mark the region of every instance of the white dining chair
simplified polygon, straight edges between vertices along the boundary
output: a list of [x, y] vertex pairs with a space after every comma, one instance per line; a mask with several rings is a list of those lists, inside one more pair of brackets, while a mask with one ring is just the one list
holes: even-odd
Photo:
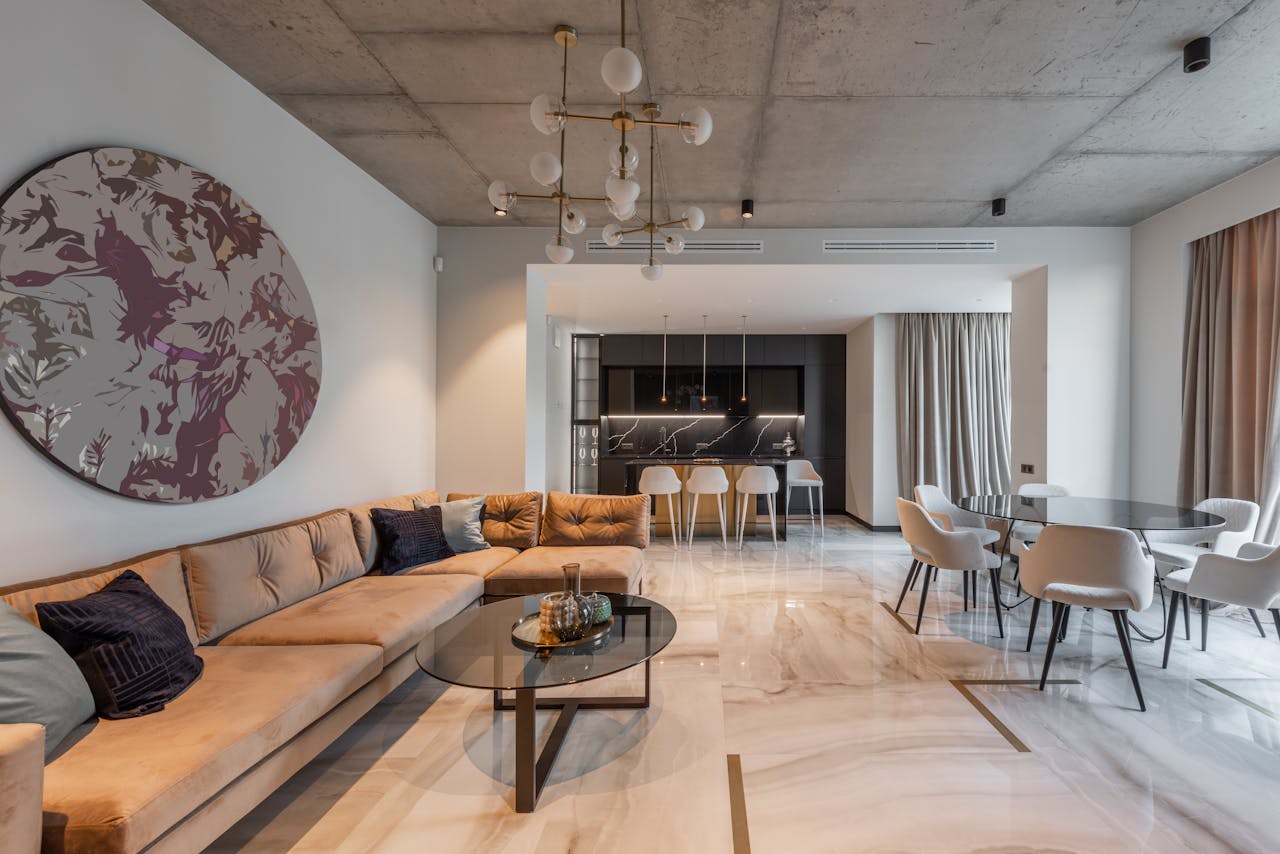
[[743, 469], [736, 482], [736, 489], [738, 504], [737, 537], [739, 550], [743, 547], [746, 521], [749, 507], [754, 508], [755, 496], [765, 495], [769, 514], [771, 531], [775, 548], [777, 548], [776, 497], [779, 487], [777, 475], [771, 466], [750, 466]]
[[666, 496], [671, 527], [673, 547], [678, 548], [681, 515], [676, 515], [674, 503], [680, 501], [682, 486], [679, 476], [671, 466], [658, 465], [645, 467], [642, 471], [639, 482], [639, 492], [652, 497], [662, 495]]
[[959, 571], [970, 577], [976, 589], [977, 573], [987, 572], [990, 578], [993, 604], [1000, 636], [1004, 637], [1002, 614], [999, 596], [997, 571], [1000, 565], [999, 557], [984, 547], [978, 534], [972, 530], [954, 532], [945, 530], [925, 508], [916, 502], [897, 498], [897, 509], [903, 536], [911, 548], [915, 562], [904, 583], [899, 599], [899, 606], [915, 575], [920, 575], [922, 583], [915, 633], [919, 634], [933, 569]]
[[[1014, 522], [1011, 532], [1011, 539], [1014, 543], [1013, 550], [1017, 555], [1035, 543], [1036, 539], [1045, 526], [1038, 522], [1022, 520]], [[1069, 492], [1066, 487], [1057, 484], [1047, 483], [1024, 483], [1018, 489], [1018, 496], [1029, 498], [1040, 498], [1069, 497]]]
[[722, 535], [722, 543], [727, 549], [726, 498], [729, 487], [729, 482], [724, 470], [718, 466], [696, 466], [685, 482], [686, 491], [692, 496], [691, 509], [687, 521], [688, 543], [692, 546], [695, 530], [699, 497], [704, 494], [715, 496]]
[[1040, 600], [1052, 602], [1053, 623], [1039, 687], [1044, 690], [1055, 649], [1072, 606], [1110, 611], [1141, 711], [1146, 710], [1129, 638], [1129, 610], [1142, 611], [1152, 602], [1155, 574], [1154, 561], [1143, 552], [1141, 544], [1133, 532], [1122, 528], [1051, 525], [1041, 532], [1035, 545], [1024, 553], [1021, 563], [1021, 585], [1034, 599], [1031, 629], [1033, 633]]
[[1247, 543], [1240, 547], [1237, 556], [1209, 553], [1201, 555], [1192, 568], [1179, 568], [1165, 576], [1164, 583], [1171, 593], [1162, 667], [1167, 669], [1179, 604], [1192, 597], [1200, 599], [1201, 633], [1201, 648], [1207, 650], [1208, 617], [1209, 603], [1214, 602], [1245, 607], [1253, 613], [1260, 609], [1270, 611], [1280, 638], [1280, 548], [1260, 543]]
[[814, 519], [814, 506], [813, 495], [815, 488], [818, 494], [817, 516], [821, 536], [825, 538], [825, 525], [823, 517], [823, 480], [809, 459], [791, 459], [786, 464], [785, 514], [790, 517], [790, 508], [791, 492], [793, 488], [805, 488], [807, 495], [810, 520]]
[[936, 518], [943, 516], [950, 520], [950, 529], [955, 532], [972, 532], [978, 536], [983, 545], [988, 545], [997, 541], [1001, 535], [998, 531], [987, 527], [984, 517], [956, 506], [937, 485], [921, 484], [914, 487], [914, 496], [917, 503]]

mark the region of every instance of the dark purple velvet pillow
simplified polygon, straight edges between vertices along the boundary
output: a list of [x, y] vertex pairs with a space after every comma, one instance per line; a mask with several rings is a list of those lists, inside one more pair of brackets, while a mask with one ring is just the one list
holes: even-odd
[[382, 555], [381, 570], [384, 574], [395, 574], [416, 566], [436, 562], [456, 555], [444, 537], [441, 506], [435, 505], [423, 509], [403, 511], [383, 508], [372, 508], [371, 517]]
[[91, 690], [99, 716], [110, 719], [135, 717], [158, 711], [197, 680], [203, 669], [203, 660], [196, 655], [182, 620], [134, 571], [126, 570], [98, 591], [73, 601], [37, 603], [35, 607], [41, 628], [65, 649], [80, 669]]

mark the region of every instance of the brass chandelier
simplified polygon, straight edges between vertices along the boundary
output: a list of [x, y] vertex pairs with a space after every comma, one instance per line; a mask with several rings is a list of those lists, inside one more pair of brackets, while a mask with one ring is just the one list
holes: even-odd
[[[649, 234], [648, 259], [640, 271], [650, 282], [661, 277], [663, 267], [653, 254], [659, 239], [670, 254], [677, 254], [684, 249], [684, 238], [677, 233], [663, 234], [663, 229], [681, 228], [695, 232], [703, 227], [706, 217], [700, 208], [690, 205], [677, 219], [657, 223], [654, 214], [654, 178], [657, 129], [676, 128], [685, 142], [700, 146], [708, 140], [712, 131], [712, 117], [702, 106], [685, 111], [677, 121], [663, 120], [657, 103], [643, 103], [638, 117], [628, 109], [627, 95], [639, 86], [644, 73], [637, 55], [626, 47], [626, 0], [620, 0], [620, 44], [607, 52], [601, 64], [601, 75], [606, 85], [619, 99], [619, 109], [607, 117], [573, 113], [566, 107], [568, 52], [578, 41], [575, 28], [563, 24], [556, 26], [552, 36], [563, 52], [561, 96], [540, 94], [530, 104], [530, 118], [535, 128], [545, 135], [559, 134], [559, 155], [541, 151], [530, 160], [530, 172], [535, 181], [552, 191], [544, 194], [521, 193], [500, 179], [489, 184], [488, 197], [497, 215], [506, 216], [522, 198], [556, 203], [558, 216], [556, 236], [546, 245], [547, 258], [558, 265], [571, 261], [575, 252], [564, 236], [583, 233], [588, 223], [579, 205], [587, 203], [603, 203], [616, 221], [605, 226], [601, 236], [608, 246], [618, 246], [626, 234], [643, 233]], [[609, 152], [610, 173], [605, 181], [605, 196], [576, 196], [565, 192], [565, 134], [569, 119], [609, 123], [619, 134], [619, 144]], [[642, 187], [636, 179], [640, 157], [626, 137], [640, 126], [649, 127], [649, 184], [648, 215], [642, 224], [632, 225]]]

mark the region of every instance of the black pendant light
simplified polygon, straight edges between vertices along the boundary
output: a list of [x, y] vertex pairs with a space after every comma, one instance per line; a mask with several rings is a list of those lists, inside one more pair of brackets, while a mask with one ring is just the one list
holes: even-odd
[[740, 403], [747, 403], [746, 384], [746, 347], [747, 325], [748, 315], [742, 315], [741, 356], [742, 354], [742, 388], [741, 392]]
[[667, 404], [668, 400], [666, 388], [667, 370], [667, 353], [668, 315], [664, 315], [663, 350], [662, 381], [662, 393], [660, 399], [660, 404]]
[[703, 321], [702, 350], [702, 382], [700, 403], [705, 407], [708, 401], [707, 392], [707, 370], [706, 366], [707, 328], [707, 315], [703, 314]]

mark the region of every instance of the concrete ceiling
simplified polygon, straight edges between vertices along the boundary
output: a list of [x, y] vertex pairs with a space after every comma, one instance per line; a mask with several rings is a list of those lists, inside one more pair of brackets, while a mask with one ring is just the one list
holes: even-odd
[[662, 314], [669, 313], [672, 333], [700, 332], [704, 312], [711, 333], [731, 333], [740, 330], [741, 314], [749, 315], [749, 331], [764, 333], [845, 333], [875, 314], [911, 312], [1010, 312], [1012, 279], [1032, 268], [1008, 265], [668, 265], [660, 281], [644, 284], [647, 311], [636, 313], [636, 289], [640, 274], [633, 268], [590, 264], [532, 265], [547, 282], [547, 314], [565, 320], [581, 331], [600, 333], [650, 333], [662, 330]]
[[[658, 195], [676, 209], [693, 202], [707, 209], [710, 225], [742, 225], [734, 214], [739, 198], [756, 198], [756, 227], [890, 227], [987, 225], [1129, 225], [1280, 154], [1280, 0], [718, 0], [637, 0], [629, 4], [629, 46], [637, 47], [647, 74], [633, 100], [658, 100], [669, 118], [698, 103], [712, 111], [716, 133], [701, 149], [683, 144], [671, 131], [659, 136]], [[600, 57], [617, 39], [618, 6], [605, 0], [146, 0], [154, 7], [438, 225], [552, 224], [551, 206], [524, 202], [507, 221], [495, 219], [484, 192], [490, 180], [502, 178], [532, 193], [528, 157], [556, 144], [530, 127], [526, 105], [535, 93], [559, 91], [560, 50], [548, 36], [555, 23], [573, 23], [582, 36], [569, 58], [569, 101], [578, 106], [610, 103], [598, 72]], [[613, 138], [606, 125], [574, 121], [568, 139], [568, 191], [599, 195]], [[1212, 66], [1192, 76], [1181, 72], [1181, 44], [1211, 32], [1214, 37]], [[1009, 214], [992, 221], [987, 201], [1008, 195]], [[605, 221], [599, 209], [587, 215], [593, 225]]]

